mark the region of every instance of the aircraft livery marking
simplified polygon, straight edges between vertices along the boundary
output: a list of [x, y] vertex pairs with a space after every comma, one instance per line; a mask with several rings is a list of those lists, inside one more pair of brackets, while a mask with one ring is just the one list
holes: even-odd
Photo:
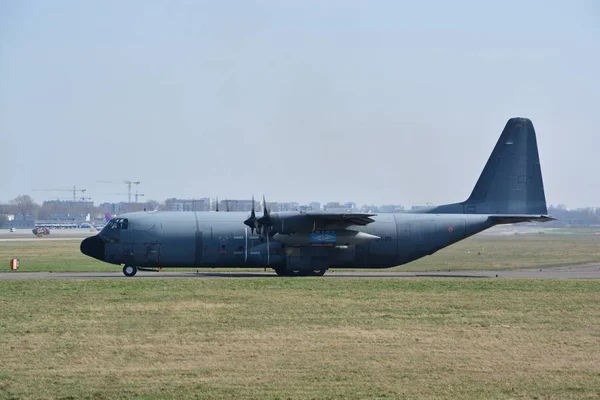
[[326, 232], [322, 232], [320, 233], [312, 233], [310, 239], [311, 243], [335, 243], [336, 241], [336, 234], [334, 233]]
[[226, 255], [228, 254], [227, 247], [228, 238], [226, 237], [219, 237], [220, 246], [219, 251], [219, 255]]
[[452, 233], [454, 229], [452, 225], [451, 224], [448, 228], [448, 232], [451, 233]]

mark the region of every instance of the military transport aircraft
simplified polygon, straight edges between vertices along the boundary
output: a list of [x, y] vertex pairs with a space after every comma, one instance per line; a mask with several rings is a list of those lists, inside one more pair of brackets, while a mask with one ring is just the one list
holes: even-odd
[[253, 205], [252, 213], [238, 212], [135, 212], [111, 219], [99, 234], [83, 240], [80, 247], [82, 253], [111, 264], [122, 265], [125, 276], [134, 276], [138, 269], [149, 270], [170, 267], [243, 267], [272, 268], [280, 276], [323, 275], [328, 268], [388, 268], [413, 261], [496, 225], [532, 221], [550, 221], [547, 210], [535, 132], [532, 122], [525, 118], [512, 118], [507, 123], [469, 198], [464, 202], [437, 206], [415, 212], [388, 214], [324, 212], [270, 212], [266, 208], [257, 216]]

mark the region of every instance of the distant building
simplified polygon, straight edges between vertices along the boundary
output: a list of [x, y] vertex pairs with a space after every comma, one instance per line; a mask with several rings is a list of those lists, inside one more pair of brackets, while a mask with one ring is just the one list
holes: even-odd
[[8, 223], [11, 228], [24, 229], [31, 228], [35, 228], [35, 217], [30, 214], [24, 214], [16, 214], [12, 216], [8, 216]]
[[401, 205], [383, 205], [379, 207], [378, 208], [378, 212], [383, 213], [396, 213], [403, 212], [405, 208]]
[[[252, 207], [252, 199], [225, 199], [223, 200], [219, 200], [219, 211], [228, 211], [226, 210], [233, 211], [251, 211]], [[255, 209], [257, 210], [261, 208], [261, 202], [255, 200]], [[216, 209], [214, 206], [209, 210], [216, 211]], [[215, 204], [215, 200], [211, 203]]]
[[67, 221], [74, 222], [85, 221], [88, 214], [82, 213], [52, 213], [54, 214], [49, 214], [47, 220], [50, 221]]
[[335, 212], [354, 212], [358, 210], [356, 206], [356, 203], [352, 202], [341, 203], [339, 202], [327, 202], [323, 207], [324, 211]]
[[42, 207], [53, 207], [84, 208], [89, 209], [94, 207], [93, 201], [83, 201], [61, 200], [47, 200], [42, 203]]
[[358, 210], [356, 204], [357, 203], [351, 202], [347, 202], [343, 204], [343, 208], [347, 211], [350, 212], [354, 212]]
[[428, 209], [434, 207], [434, 205], [429, 203], [425, 205], [413, 205], [411, 208], [411, 210], [419, 210]]
[[211, 208], [211, 201], [209, 198], [191, 199], [184, 199], [170, 198], [165, 201], [165, 209], [168, 211], [209, 211]]
[[379, 207], [374, 205], [363, 205], [360, 209], [361, 212], [366, 213], [378, 213], [379, 211]]
[[329, 211], [340, 209], [343, 209], [343, 206], [338, 202], [327, 202], [323, 207], [324, 210]]
[[113, 215], [119, 215], [125, 213], [134, 212], [138, 212], [143, 211], [145, 207], [145, 203], [136, 203], [121, 202], [117, 203], [103, 203], [99, 205], [103, 212], [107, 212]]
[[[300, 204], [297, 202], [281, 202], [283, 203], [278, 203], [278, 207], [276, 209], [278, 211], [295, 211], [299, 210]], [[276, 210], [274, 209], [273, 209], [274, 212]]]
[[121, 208], [121, 206], [125, 203], [110, 203], [106, 202], [99, 205], [100, 208], [105, 212], [107, 212], [111, 214], [118, 214], [122, 213]]

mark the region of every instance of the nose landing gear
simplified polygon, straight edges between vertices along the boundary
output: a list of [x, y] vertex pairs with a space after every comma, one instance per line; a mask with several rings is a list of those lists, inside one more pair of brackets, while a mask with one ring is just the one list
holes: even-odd
[[137, 268], [136, 266], [126, 265], [123, 268], [123, 272], [125, 276], [130, 277], [134, 276], [137, 272]]

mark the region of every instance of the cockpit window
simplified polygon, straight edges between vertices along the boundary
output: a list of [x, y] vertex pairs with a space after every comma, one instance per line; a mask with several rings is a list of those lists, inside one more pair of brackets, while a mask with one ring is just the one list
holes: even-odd
[[124, 230], [128, 229], [128, 219], [124, 218], [113, 218], [108, 222], [107, 227], [109, 229], [115, 229]]

